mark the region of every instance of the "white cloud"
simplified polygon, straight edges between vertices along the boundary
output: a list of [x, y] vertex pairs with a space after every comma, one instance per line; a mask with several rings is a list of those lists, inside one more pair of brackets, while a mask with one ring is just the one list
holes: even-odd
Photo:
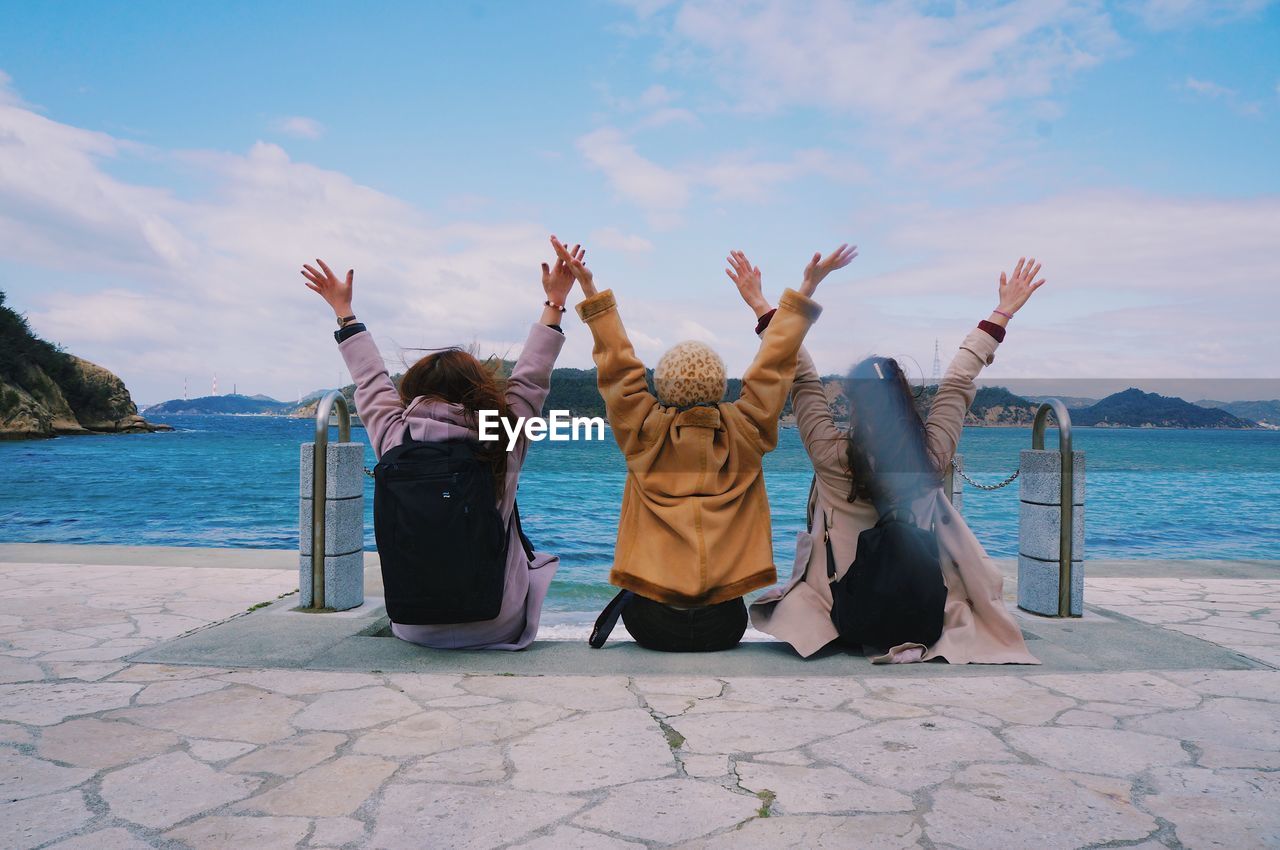
[[1276, 0], [1134, 0], [1127, 4], [1130, 10], [1139, 17], [1148, 28], [1159, 31], [1182, 28], [1198, 25], [1218, 25], [1253, 16], [1269, 7]]
[[636, 204], [649, 211], [652, 220], [659, 223], [672, 224], [677, 220], [676, 215], [688, 202], [690, 191], [687, 178], [642, 156], [619, 129], [604, 126], [580, 138], [576, 145], [592, 168], [605, 174], [615, 192], [621, 197]]
[[794, 151], [787, 159], [774, 160], [761, 159], [746, 151], [730, 151], [713, 159], [686, 162], [674, 167], [663, 166], [639, 153], [629, 138], [618, 128], [604, 127], [578, 139], [578, 148], [592, 168], [604, 174], [617, 195], [646, 211], [653, 226], [664, 229], [675, 225], [697, 189], [708, 188], [715, 200], [764, 201], [778, 185], [815, 174], [825, 175], [835, 182], [849, 183], [864, 179], [867, 173], [859, 166], [838, 163], [829, 153], [818, 149]]
[[730, 153], [696, 171], [696, 180], [710, 187], [718, 199], [760, 202], [766, 200], [777, 186], [803, 177], [816, 174], [825, 175], [834, 182], [849, 183], [864, 180], [868, 174], [859, 166], [839, 163], [827, 152], [820, 150], [798, 150], [787, 160], [756, 160], [745, 154]]
[[1235, 90], [1218, 84], [1211, 81], [1203, 80], [1188, 76], [1184, 85], [1190, 91], [1213, 98], [1224, 98], [1233, 97], [1237, 94]]
[[840, 353], [851, 335], [829, 336], [828, 315], [855, 316], [872, 306], [892, 333], [876, 342], [890, 353], [906, 353], [928, 364], [934, 335], [952, 336], [984, 317], [995, 304], [999, 271], [1011, 269], [1021, 251], [1040, 259], [1048, 283], [1011, 325], [1010, 340], [993, 374], [1039, 376], [1275, 377], [1280, 359], [1280, 339], [1275, 332], [1275, 317], [1280, 311], [1280, 275], [1272, 261], [1276, 233], [1280, 231], [1280, 196], [1244, 200], [1173, 198], [1114, 191], [1065, 195], [1008, 207], [937, 211], [914, 210], [909, 217], [888, 213], [898, 223], [877, 253], [921, 259], [849, 286], [824, 284], [818, 296], [828, 308], [816, 335], [826, 368], [843, 369], [853, 357]]
[[[216, 370], [226, 384], [283, 394], [333, 383], [341, 364], [328, 333], [331, 320], [322, 301], [304, 287], [298, 268], [319, 254], [341, 269], [356, 268], [357, 310], [371, 321], [391, 358], [396, 346], [441, 345], [482, 337], [505, 351], [518, 350], [543, 301], [537, 262], [549, 255], [544, 228], [529, 222], [436, 224], [419, 208], [354, 182], [343, 174], [294, 161], [280, 146], [259, 142], [245, 154], [157, 150], [53, 121], [25, 108], [8, 89], [0, 92], [0, 259], [39, 269], [59, 286], [38, 288], [17, 278], [4, 281], [12, 305], [27, 312], [39, 333], [120, 373], [141, 398], [176, 396], [183, 377], [201, 378]], [[118, 163], [137, 169], [152, 161], [179, 166], [212, 187], [206, 195], [188, 197], [111, 176]]]
[[293, 137], [305, 139], [318, 139], [324, 135], [325, 127], [317, 120], [302, 116], [288, 116], [277, 119], [272, 125], [274, 131]]
[[1062, 0], [1030, 3], [948, 5], [944, 13], [936, 4], [822, 0], [804, 3], [775, 0], [745, 3], [728, 0], [687, 0], [673, 13], [667, 61], [674, 65], [708, 69], [745, 109], [770, 110], [792, 105], [811, 106], [900, 126], [919, 127], [935, 121], [949, 124], [982, 120], [1011, 101], [1048, 97], [1069, 76], [1093, 65], [1119, 43], [1100, 4]]
[[1261, 114], [1262, 108], [1261, 103], [1254, 101], [1246, 101], [1241, 98], [1237, 90], [1209, 81], [1188, 76], [1185, 81], [1184, 86], [1186, 90], [1203, 97], [1224, 102], [1233, 110], [1242, 115], [1249, 116], [1255, 116]]
[[594, 230], [590, 237], [592, 246], [597, 245], [606, 249], [635, 254], [652, 252], [654, 246], [650, 240], [635, 234], [626, 234], [614, 227], [605, 227]]

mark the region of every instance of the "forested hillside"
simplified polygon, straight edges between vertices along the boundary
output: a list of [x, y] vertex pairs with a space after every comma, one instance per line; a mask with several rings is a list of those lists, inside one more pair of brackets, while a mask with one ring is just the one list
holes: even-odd
[[137, 409], [122, 381], [108, 370], [65, 352], [59, 347], [37, 337], [31, 330], [25, 318], [5, 304], [5, 293], [0, 290], [0, 438], [16, 439], [96, 432], [139, 432], [169, 430], [168, 426], [153, 425], [137, 415]]

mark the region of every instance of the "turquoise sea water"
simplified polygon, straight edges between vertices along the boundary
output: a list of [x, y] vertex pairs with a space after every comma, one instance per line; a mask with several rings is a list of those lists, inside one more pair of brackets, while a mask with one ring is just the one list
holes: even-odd
[[[175, 416], [159, 419], [177, 428], [173, 433], [58, 438], [46, 441], [0, 442], [0, 542], [51, 542], [271, 548], [297, 547], [298, 444], [312, 438], [311, 421], [260, 417]], [[1075, 430], [1075, 447], [1087, 453], [1086, 558], [1280, 558], [1280, 431], [1182, 431], [1088, 428]], [[611, 438], [603, 442], [534, 444], [520, 486], [520, 503], [525, 527], [540, 549], [560, 553], [563, 561], [548, 604], [552, 611], [592, 611], [611, 595], [605, 579], [611, 558], [623, 478], [622, 460]], [[771, 500], [776, 561], [784, 578], [791, 570], [795, 532], [802, 527], [811, 470], [795, 430], [784, 428], [778, 450], [765, 459], [766, 479]], [[1017, 483], [997, 492], [981, 492], [966, 486], [964, 514], [977, 535], [994, 558], [1017, 555]], [[969, 428], [960, 446], [969, 473], [985, 483], [1001, 480], [1016, 467], [1020, 450], [1031, 446], [1029, 429]], [[368, 482], [366, 538], [372, 549], [372, 481]]]

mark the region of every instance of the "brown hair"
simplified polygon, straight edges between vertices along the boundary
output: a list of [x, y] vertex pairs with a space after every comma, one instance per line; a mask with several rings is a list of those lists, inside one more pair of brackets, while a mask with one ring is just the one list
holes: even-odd
[[[451, 347], [428, 354], [410, 366], [401, 378], [399, 389], [402, 400], [407, 404], [420, 397], [458, 404], [463, 408], [467, 425], [478, 428], [479, 410], [497, 410], [501, 419], [509, 421], [509, 412], [505, 397], [505, 378], [501, 372], [501, 362], [492, 357], [482, 361], [465, 349]], [[508, 455], [501, 441], [480, 441], [475, 451], [490, 467], [494, 477], [495, 495], [500, 501], [504, 495]]]
[[902, 502], [940, 483], [940, 474], [928, 453], [924, 423], [915, 404], [915, 397], [904, 371], [895, 359], [870, 356], [856, 365], [845, 382], [845, 391], [850, 403], [851, 427], [846, 446], [846, 456], [852, 479], [848, 502], [861, 498], [881, 504]]

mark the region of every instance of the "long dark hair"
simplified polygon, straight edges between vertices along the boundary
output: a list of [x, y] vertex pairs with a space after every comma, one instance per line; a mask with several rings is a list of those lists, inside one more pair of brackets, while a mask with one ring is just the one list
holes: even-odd
[[[494, 357], [481, 361], [470, 352], [458, 347], [451, 347], [428, 354], [410, 366], [401, 379], [398, 391], [406, 405], [419, 396], [460, 405], [464, 410], [466, 420], [471, 427], [478, 427], [479, 410], [496, 410], [502, 420], [509, 420], [509, 412], [505, 397], [505, 382], [500, 363]], [[508, 456], [503, 440], [479, 442], [475, 453], [489, 465], [494, 477], [495, 494], [500, 501], [504, 495]]]
[[869, 357], [854, 366], [845, 382], [844, 390], [850, 404], [851, 427], [846, 445], [847, 462], [851, 473], [850, 502], [863, 498], [878, 506], [908, 500], [940, 483], [940, 474], [930, 457], [927, 447], [925, 425], [917, 409], [911, 385], [899, 363], [892, 358]]

